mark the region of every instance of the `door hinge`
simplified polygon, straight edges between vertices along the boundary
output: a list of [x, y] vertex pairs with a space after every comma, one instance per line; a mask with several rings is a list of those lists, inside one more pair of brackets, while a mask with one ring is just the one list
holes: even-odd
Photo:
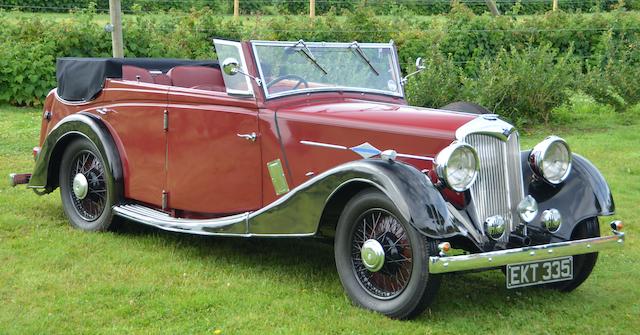
[[164, 131], [168, 131], [169, 121], [168, 114], [168, 110], [165, 109], [163, 115], [163, 127]]
[[168, 192], [164, 190], [162, 192], [162, 210], [166, 210], [168, 207]]

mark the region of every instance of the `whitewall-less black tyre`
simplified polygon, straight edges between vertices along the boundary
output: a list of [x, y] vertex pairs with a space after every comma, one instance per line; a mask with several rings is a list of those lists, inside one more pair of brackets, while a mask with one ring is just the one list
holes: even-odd
[[60, 190], [63, 207], [66, 215], [73, 226], [79, 229], [87, 231], [105, 231], [111, 226], [113, 219], [112, 207], [115, 195], [113, 178], [109, 168], [99, 151], [92, 142], [85, 138], [81, 138], [69, 143], [62, 157], [59, 176]]
[[[547, 286], [564, 292], [570, 292], [578, 288], [581, 284], [585, 282], [592, 272], [597, 262], [598, 254], [597, 252], [593, 253], [577, 255], [573, 256], [573, 280], [565, 281], [550, 284]], [[596, 216], [582, 221], [574, 228], [571, 239], [574, 240], [598, 237], [600, 236], [599, 222]]]
[[403, 319], [413, 317], [419, 314], [433, 301], [440, 284], [440, 276], [428, 273], [428, 258], [436, 250], [435, 242], [425, 237], [401, 217], [392, 201], [377, 189], [368, 189], [359, 193], [350, 200], [341, 214], [336, 230], [334, 253], [338, 274], [347, 294], [356, 305], [385, 314], [390, 317]]

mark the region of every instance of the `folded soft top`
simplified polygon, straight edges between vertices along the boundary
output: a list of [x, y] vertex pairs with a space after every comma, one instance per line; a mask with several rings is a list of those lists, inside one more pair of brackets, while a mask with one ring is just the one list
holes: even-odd
[[89, 101], [96, 97], [103, 87], [106, 78], [122, 78], [122, 65], [129, 65], [144, 68], [149, 70], [166, 72], [176, 66], [185, 65], [219, 67], [218, 61], [210, 60], [195, 60], [173, 59], [147, 58], [58, 58], [56, 66], [57, 88], [58, 96], [65, 100], [72, 101]]

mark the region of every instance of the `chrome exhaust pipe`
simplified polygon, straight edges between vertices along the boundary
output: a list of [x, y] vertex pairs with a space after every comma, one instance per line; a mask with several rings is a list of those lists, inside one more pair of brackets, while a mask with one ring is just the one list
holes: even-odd
[[510, 244], [517, 247], [523, 247], [530, 246], [531, 242], [531, 238], [528, 236], [520, 235], [516, 233], [512, 233], [509, 237], [509, 244]]

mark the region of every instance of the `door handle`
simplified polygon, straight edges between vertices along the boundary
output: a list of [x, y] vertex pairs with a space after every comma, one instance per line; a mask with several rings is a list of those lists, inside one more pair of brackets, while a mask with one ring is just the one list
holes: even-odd
[[249, 134], [237, 134], [238, 137], [243, 138], [250, 141], [255, 142], [257, 138], [257, 134], [254, 132], [253, 132]]

